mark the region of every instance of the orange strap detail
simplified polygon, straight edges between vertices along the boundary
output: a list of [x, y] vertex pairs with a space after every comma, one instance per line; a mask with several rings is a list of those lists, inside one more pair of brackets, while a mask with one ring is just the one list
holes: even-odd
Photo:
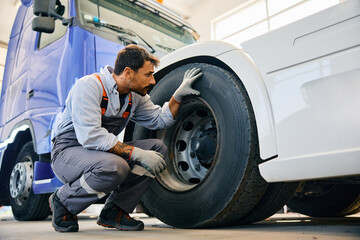
[[104, 115], [106, 111], [108, 102], [108, 98], [103, 84], [100, 78], [101, 77], [95, 74], [91, 74], [95, 76], [96, 76], [98, 80], [99, 80], [101, 84], [103, 89], [102, 100], [101, 105], [100, 103], [102, 115]]
[[132, 97], [130, 92], [129, 95], [129, 102], [127, 107], [125, 111], [122, 116], [124, 118], [128, 118], [128, 117], [130, 114], [131, 109], [132, 105]]
[[[103, 90], [103, 92], [102, 101], [100, 105], [101, 107], [102, 115], [104, 115], [106, 111], [108, 103], [108, 98], [103, 84], [100, 78], [101, 77], [95, 74], [91, 74], [93, 75], [97, 77], [97, 78], [100, 82], [102, 86]], [[132, 104], [132, 96], [130, 92], [129, 94], [129, 102], [127, 107], [125, 111], [122, 116], [124, 118], [128, 118], [129, 114], [130, 115]]]

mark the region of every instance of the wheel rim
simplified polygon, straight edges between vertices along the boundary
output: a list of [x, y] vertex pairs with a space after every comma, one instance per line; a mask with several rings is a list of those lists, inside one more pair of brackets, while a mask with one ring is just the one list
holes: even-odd
[[30, 194], [32, 184], [33, 174], [33, 165], [31, 159], [27, 157], [26, 157], [22, 160], [23, 161], [16, 164], [13, 169], [10, 176], [10, 194], [12, 198], [13, 198], [17, 205], [21, 206], [24, 205]]
[[187, 191], [202, 183], [211, 170], [216, 158], [218, 150], [218, 127], [212, 110], [206, 102], [199, 98], [194, 98], [188, 101], [184, 101], [182, 105], [181, 110], [173, 127], [169, 129], [158, 131], [157, 137], [171, 140], [165, 143], [169, 146], [169, 157], [167, 160], [167, 169], [157, 177], [160, 183], [167, 188], [173, 191]]

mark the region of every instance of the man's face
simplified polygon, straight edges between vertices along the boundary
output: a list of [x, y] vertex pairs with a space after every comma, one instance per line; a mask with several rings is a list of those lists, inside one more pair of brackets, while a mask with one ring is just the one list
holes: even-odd
[[137, 72], [133, 71], [132, 78], [129, 83], [130, 87], [131, 90], [141, 95], [141, 96], [145, 96], [150, 87], [152, 87], [156, 83], [153, 75], [154, 71], [154, 65], [149, 61], [145, 61], [143, 65]]

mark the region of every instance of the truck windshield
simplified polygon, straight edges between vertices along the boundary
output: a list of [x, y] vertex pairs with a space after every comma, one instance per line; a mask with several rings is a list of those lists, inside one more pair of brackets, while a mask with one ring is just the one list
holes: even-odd
[[[146, 5], [142, 6], [140, 2], [137, 4], [127, 0], [77, 0], [77, 12], [81, 25], [86, 28], [90, 28], [95, 33], [114, 41], [122, 41], [126, 44], [131, 43], [140, 43], [152, 49], [154, 48], [159, 51], [164, 52], [170, 52], [189, 44], [194, 43], [195, 39], [187, 29], [172, 22], [160, 16], [159, 11], [151, 11], [146, 8]], [[118, 37], [113, 38], [106, 34], [101, 34], [102, 31], [109, 32]]]

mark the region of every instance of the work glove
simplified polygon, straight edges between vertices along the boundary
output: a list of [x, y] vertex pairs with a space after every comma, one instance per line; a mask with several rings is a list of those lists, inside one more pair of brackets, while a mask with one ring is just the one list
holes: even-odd
[[134, 163], [136, 164], [132, 167], [131, 172], [137, 175], [141, 176], [145, 176], [153, 178], [155, 178], [155, 176], [153, 175], [144, 168], [144, 167], [137, 163]]
[[150, 150], [145, 150], [135, 147], [134, 147], [133, 151], [132, 151], [130, 159], [136, 162], [135, 163], [135, 164], [131, 170], [132, 173], [142, 176], [144, 175], [147, 176], [154, 178], [156, 173], [160, 173], [165, 169], [166, 165], [163, 154]]
[[200, 68], [192, 68], [191, 70], [189, 69], [185, 72], [183, 80], [181, 84], [178, 89], [177, 89], [173, 95], [173, 97], [177, 103], [178, 102], [181, 103], [183, 99], [184, 96], [191, 95], [200, 95], [200, 92], [196, 90], [195, 90], [191, 87], [193, 83], [203, 75]]

